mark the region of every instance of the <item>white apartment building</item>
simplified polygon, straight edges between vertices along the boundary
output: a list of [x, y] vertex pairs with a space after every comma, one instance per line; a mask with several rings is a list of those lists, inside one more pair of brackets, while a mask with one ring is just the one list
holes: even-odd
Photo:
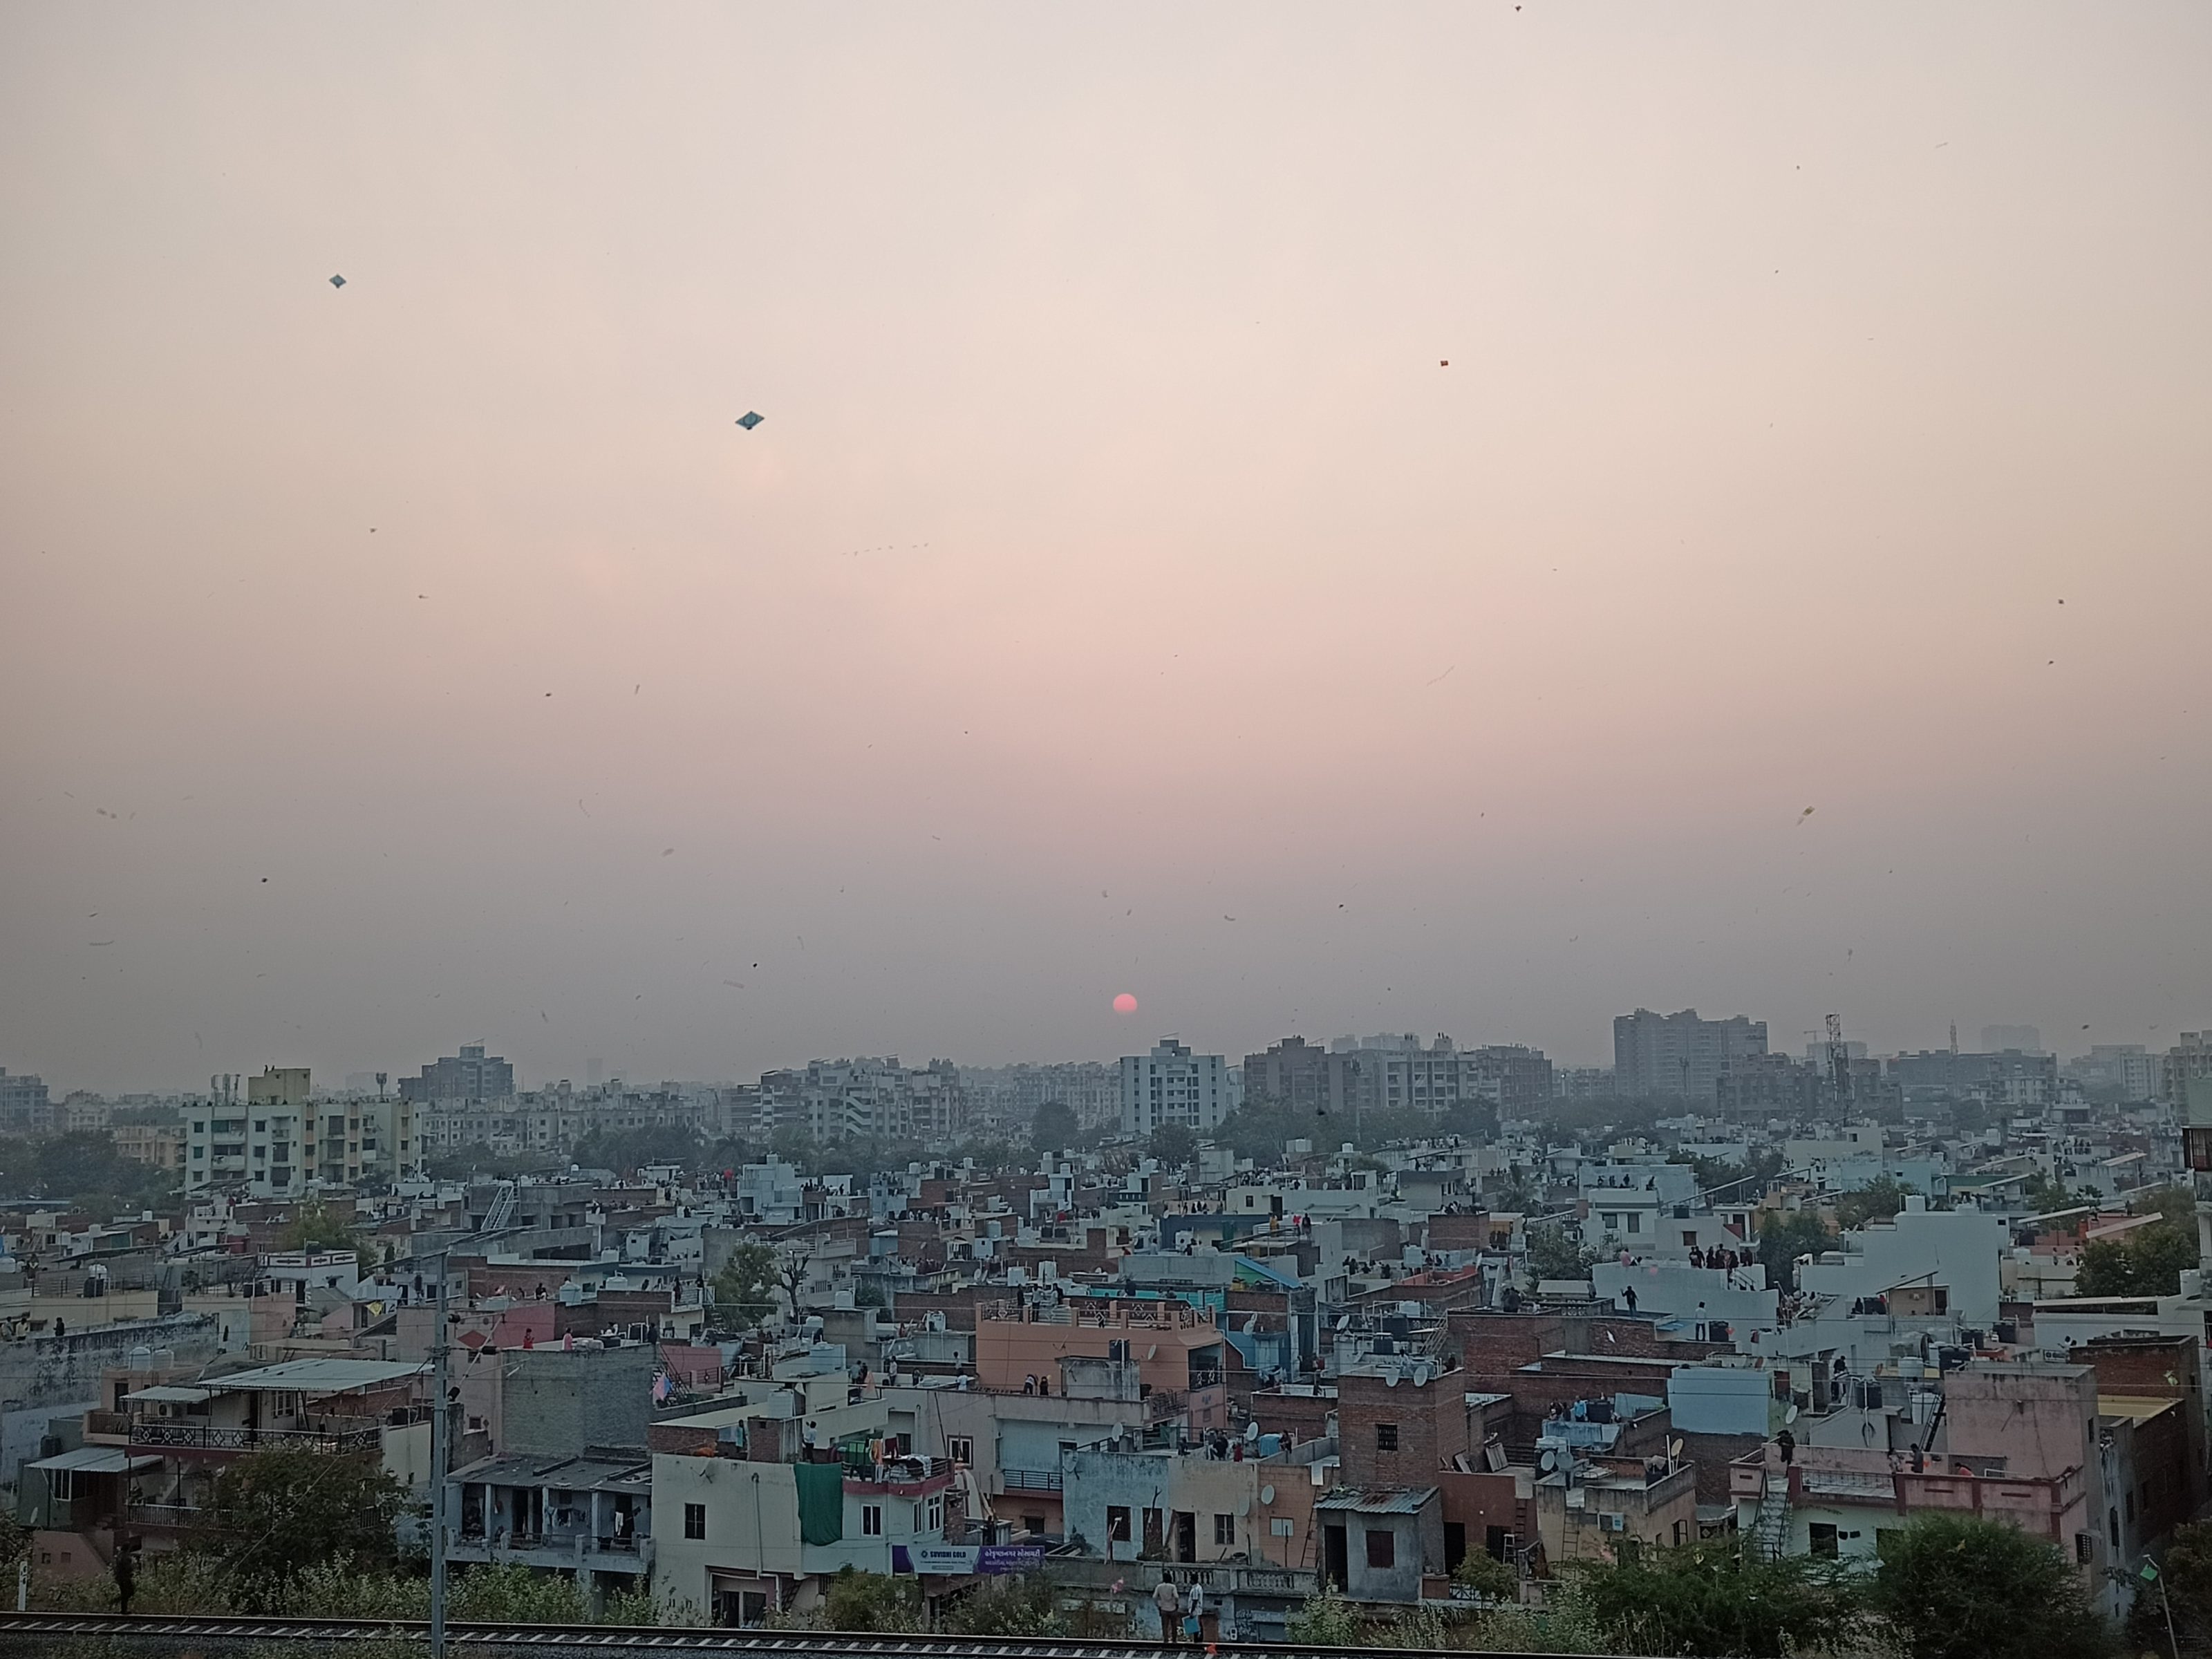
[[1169, 1038], [1157, 1044], [1148, 1055], [1123, 1057], [1120, 1062], [1122, 1133], [1143, 1137], [1166, 1123], [1178, 1123], [1203, 1135], [1218, 1127], [1232, 1109], [1224, 1056], [1194, 1054], [1187, 1046]]
[[805, 1127], [817, 1143], [851, 1137], [873, 1137], [942, 1145], [957, 1138], [967, 1127], [966, 1097], [957, 1069], [946, 1060], [933, 1060], [924, 1067], [908, 1068], [894, 1056], [811, 1062], [805, 1069], [765, 1073], [758, 1087], [758, 1117], [763, 1128]]
[[228, 1189], [265, 1200], [301, 1196], [312, 1184], [337, 1187], [420, 1173], [422, 1155], [412, 1103], [395, 1098], [380, 1100], [289, 1098], [272, 1089], [262, 1098], [240, 1101], [233, 1095], [184, 1105], [183, 1190], [188, 1194]]

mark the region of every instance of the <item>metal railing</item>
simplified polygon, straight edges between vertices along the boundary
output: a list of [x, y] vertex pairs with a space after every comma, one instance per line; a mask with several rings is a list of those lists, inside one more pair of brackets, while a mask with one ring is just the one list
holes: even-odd
[[199, 1507], [179, 1504], [134, 1503], [127, 1506], [126, 1518], [130, 1525], [135, 1528], [182, 1529], [193, 1525], [203, 1513]]
[[1006, 1491], [1059, 1491], [1064, 1488], [1064, 1478], [1061, 1471], [1002, 1468], [1000, 1474]]
[[380, 1425], [334, 1431], [289, 1430], [198, 1425], [173, 1420], [142, 1419], [131, 1422], [129, 1443], [136, 1447], [242, 1452], [265, 1449], [289, 1449], [334, 1453], [374, 1451], [381, 1446]]

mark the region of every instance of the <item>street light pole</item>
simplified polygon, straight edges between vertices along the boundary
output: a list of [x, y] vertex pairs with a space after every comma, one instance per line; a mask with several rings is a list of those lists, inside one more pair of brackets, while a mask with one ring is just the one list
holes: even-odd
[[437, 1258], [437, 1288], [434, 1339], [432, 1347], [434, 1412], [431, 1425], [431, 1462], [429, 1642], [431, 1659], [446, 1659], [447, 1523], [447, 1500], [450, 1427], [447, 1403], [449, 1346], [448, 1339], [448, 1303], [449, 1256], [441, 1252]]

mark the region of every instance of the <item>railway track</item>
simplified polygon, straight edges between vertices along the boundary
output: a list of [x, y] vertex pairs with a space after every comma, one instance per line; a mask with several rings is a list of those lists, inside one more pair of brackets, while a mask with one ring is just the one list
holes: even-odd
[[[1143, 1641], [739, 1630], [717, 1628], [532, 1625], [450, 1621], [446, 1630], [449, 1650], [467, 1654], [681, 1654], [750, 1656], [757, 1659], [805, 1655], [809, 1659], [1158, 1659], [1176, 1650]], [[428, 1644], [428, 1621], [255, 1617], [0, 1613], [0, 1654], [42, 1654], [70, 1643], [103, 1644], [114, 1651], [143, 1646], [150, 1652], [217, 1654], [264, 1644], [310, 1644], [337, 1649], [365, 1643]], [[1379, 1649], [1224, 1642], [1212, 1647], [1224, 1659], [1340, 1659]], [[1522, 1655], [1498, 1652], [1487, 1659], [1525, 1659]], [[1471, 1659], [1467, 1650], [1451, 1650], [1451, 1659]], [[1381, 1649], [1401, 1654], [1436, 1650]]]

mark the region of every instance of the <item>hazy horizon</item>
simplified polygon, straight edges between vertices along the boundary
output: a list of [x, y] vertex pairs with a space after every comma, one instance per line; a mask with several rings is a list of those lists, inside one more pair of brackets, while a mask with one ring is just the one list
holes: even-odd
[[1173, 1031], [1208, 1053], [1385, 1030], [1539, 1045], [1564, 1065], [1609, 1062], [1611, 1017], [1639, 1006], [1761, 1018], [1788, 1051], [1831, 1010], [1878, 1052], [2031, 1021], [2062, 1054], [2212, 1025], [2212, 743], [2207, 740], [2212, 411], [2212, 12], [2198, 5], [1586, 9], [1472, 7], [758, 9], [16, 8], [0, 20], [0, 1065], [70, 1089], [177, 1088], [270, 1063], [398, 1073], [482, 1039], [526, 1078], [740, 1079], [817, 1056], [1109, 1059]]

